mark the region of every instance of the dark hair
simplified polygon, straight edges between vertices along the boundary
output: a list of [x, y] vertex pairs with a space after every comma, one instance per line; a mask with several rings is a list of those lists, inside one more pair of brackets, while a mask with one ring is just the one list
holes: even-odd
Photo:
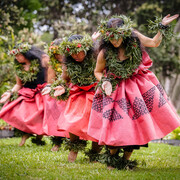
[[[141, 49], [143, 48], [141, 44], [139, 39], [136, 34], [132, 31], [131, 36], [129, 37], [125, 37], [127, 38], [123, 39], [122, 46], [126, 47], [130, 42], [135, 41], [136, 41]], [[117, 28], [123, 25], [124, 25], [124, 21], [120, 18], [111, 18], [107, 23], [107, 28]], [[106, 49], [113, 48], [117, 48], [115, 47], [114, 47], [110, 41], [105, 41], [103, 38], [99, 44], [99, 53], [103, 48], [106, 52], [108, 50]]]
[[54, 42], [54, 45], [58, 45], [63, 41], [61, 40], [63, 39], [59, 38], [57, 39], [56, 39], [52, 42]]
[[[73, 35], [68, 38], [68, 41], [71, 42], [74, 40], [78, 40], [83, 39], [83, 36], [81, 35], [75, 34], [77, 35]], [[71, 62], [77, 62], [72, 58], [71, 54], [70, 56], [64, 57], [63, 60], [64, 63]], [[94, 56], [94, 51], [92, 47], [89, 51], [88, 49], [86, 56], [91, 56], [93, 54]]]
[[69, 42], [72, 42], [74, 40], [78, 40], [83, 39], [83, 36], [81, 35], [75, 34], [77, 35], [71, 35], [68, 39]]
[[120, 18], [111, 18], [107, 23], [107, 28], [114, 28], [122, 26], [124, 23], [124, 21]]
[[[26, 52], [25, 53], [21, 53], [24, 57], [30, 61], [37, 59], [37, 60], [40, 65], [40, 70], [42, 67], [42, 62], [41, 64], [42, 55], [46, 53], [44, 52], [40, 49], [34, 46], [32, 46], [31, 49], [30, 49]], [[15, 61], [17, 61], [16, 58]]]

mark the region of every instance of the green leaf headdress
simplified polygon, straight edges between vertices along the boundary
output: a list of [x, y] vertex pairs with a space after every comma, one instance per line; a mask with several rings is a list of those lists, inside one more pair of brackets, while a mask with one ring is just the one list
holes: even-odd
[[[105, 41], [109, 41], [111, 39], [117, 39], [117, 40], [121, 38], [121, 37], [125, 38], [131, 36], [132, 29], [133, 23], [130, 18], [124, 15], [116, 15], [114, 16], [113, 16], [109, 19], [102, 20], [100, 25], [99, 25], [98, 29], [100, 32]], [[107, 25], [108, 21], [112, 18], [118, 18], [123, 20], [124, 22], [124, 24], [122, 26], [113, 28], [108, 28]]]
[[90, 36], [86, 34], [87, 35], [84, 35], [82, 39], [73, 40], [72, 42], [68, 41], [68, 37], [67, 39], [66, 37], [60, 45], [61, 52], [66, 56], [70, 56], [72, 54], [76, 54], [80, 52], [81, 51], [85, 51], [83, 52], [87, 53], [87, 51], [91, 49], [93, 45], [93, 42], [91, 36]]
[[30, 50], [32, 46], [27, 43], [22, 43], [24, 44], [21, 43], [19, 44], [17, 44], [16, 47], [17, 48], [15, 48], [10, 51], [8, 51], [8, 55], [14, 56], [20, 53], [25, 53]]
[[52, 41], [48, 49], [48, 53], [50, 57], [54, 56], [54, 54], [62, 54], [61, 50], [59, 46], [60, 45], [55, 45], [55, 41]]

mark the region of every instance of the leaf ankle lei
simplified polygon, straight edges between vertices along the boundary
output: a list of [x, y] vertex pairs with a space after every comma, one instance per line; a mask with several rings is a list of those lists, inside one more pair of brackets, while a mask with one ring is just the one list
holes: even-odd
[[92, 149], [90, 149], [84, 152], [87, 157], [88, 155], [90, 162], [98, 161], [99, 160], [99, 156], [100, 154]]
[[123, 157], [119, 155], [119, 152], [113, 155], [111, 155], [109, 151], [106, 151], [104, 154], [100, 154], [99, 157], [99, 162], [103, 164], [106, 164], [107, 166], [111, 166], [119, 170], [127, 169], [125, 170], [127, 170], [135, 168], [138, 164], [139, 163], [135, 160], [127, 160], [123, 158]]
[[96, 80], [94, 74], [95, 63], [94, 58], [92, 54], [88, 54], [90, 55], [87, 55], [83, 61], [84, 62], [80, 62], [72, 61], [66, 63], [68, 75], [69, 75], [73, 84], [76, 84], [80, 86], [84, 86], [89, 85], [95, 82]]
[[40, 70], [39, 67], [40, 66], [38, 62], [36, 61], [38, 60], [32, 60], [31, 63], [30, 67], [28, 71], [25, 71], [23, 65], [16, 61], [15, 60], [15, 65], [14, 65], [16, 74], [22, 81], [24, 85], [27, 82], [31, 82], [35, 80], [36, 78], [37, 80], [37, 75]]
[[74, 152], [83, 151], [84, 151], [87, 144], [87, 141], [83, 140], [77, 140], [73, 142], [70, 141], [70, 139], [65, 139], [64, 144], [65, 151], [66, 150], [73, 150]]

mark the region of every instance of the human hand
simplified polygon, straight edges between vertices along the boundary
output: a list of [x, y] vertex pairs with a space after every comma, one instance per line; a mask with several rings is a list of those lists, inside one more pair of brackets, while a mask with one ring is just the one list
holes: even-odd
[[62, 86], [58, 86], [52, 89], [54, 89], [55, 90], [54, 95], [56, 97], [61, 95], [65, 93], [65, 88]]
[[9, 91], [7, 92], [6, 92], [1, 96], [0, 103], [4, 103], [9, 100], [11, 96], [11, 92]]
[[43, 96], [44, 95], [45, 95], [50, 93], [51, 89], [52, 88], [47, 86], [46, 87], [45, 86], [41, 92]]
[[106, 95], [109, 96], [111, 95], [112, 91], [112, 86], [110, 82], [108, 81], [104, 81], [102, 85], [102, 89], [104, 90]]
[[163, 18], [162, 20], [162, 24], [166, 26], [167, 25], [173, 21], [174, 20], [178, 18], [179, 16], [179, 14], [176, 14], [172, 16], [171, 17], [169, 13], [168, 15]]
[[100, 32], [98, 31], [99, 32], [94, 32], [92, 35], [92, 40], [95, 41], [96, 41], [99, 36], [100, 36]]

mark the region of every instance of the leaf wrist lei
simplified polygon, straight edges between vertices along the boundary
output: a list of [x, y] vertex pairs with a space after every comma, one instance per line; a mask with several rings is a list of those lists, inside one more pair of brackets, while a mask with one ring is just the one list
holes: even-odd
[[[51, 87], [50, 96], [58, 100], [60, 100], [64, 101], [68, 99], [70, 94], [70, 89], [68, 83], [64, 80], [60, 78], [62, 77], [58, 76], [57, 80], [54, 81], [51, 85]], [[65, 89], [65, 93], [64, 93], [60, 96], [55, 97], [54, 94], [55, 90], [53, 88], [57, 87], [58, 86], [63, 86]]]
[[14, 56], [20, 53], [25, 53], [31, 49], [31, 45], [27, 44], [29, 43], [25, 43], [23, 44], [18, 44], [15, 49], [13, 49], [10, 51], [8, 51], [8, 55], [13, 56]]
[[173, 35], [173, 31], [170, 25], [168, 25], [166, 26], [161, 23], [162, 21], [162, 17], [155, 17], [155, 21], [149, 20], [148, 23], [149, 21], [148, 27], [150, 31], [150, 32], [155, 33], [157, 33], [157, 31], [160, 31], [162, 35], [165, 42], [171, 39]]
[[84, 35], [82, 39], [76, 40], [71, 41], [73, 42], [68, 41], [68, 38], [65, 38], [63, 42], [59, 45], [61, 53], [67, 55], [65, 56], [70, 56], [72, 54], [76, 54], [80, 52], [81, 51], [85, 51], [83, 52], [87, 53], [87, 51], [91, 49], [93, 45], [93, 41], [91, 37], [88, 35]]
[[36, 58], [35, 60], [34, 60], [32, 60], [30, 66], [29, 70], [27, 71], [25, 71], [23, 65], [16, 61], [15, 62], [14, 66], [16, 74], [22, 81], [24, 85], [27, 82], [31, 82], [37, 79], [37, 75], [40, 70], [39, 67], [40, 66]]

